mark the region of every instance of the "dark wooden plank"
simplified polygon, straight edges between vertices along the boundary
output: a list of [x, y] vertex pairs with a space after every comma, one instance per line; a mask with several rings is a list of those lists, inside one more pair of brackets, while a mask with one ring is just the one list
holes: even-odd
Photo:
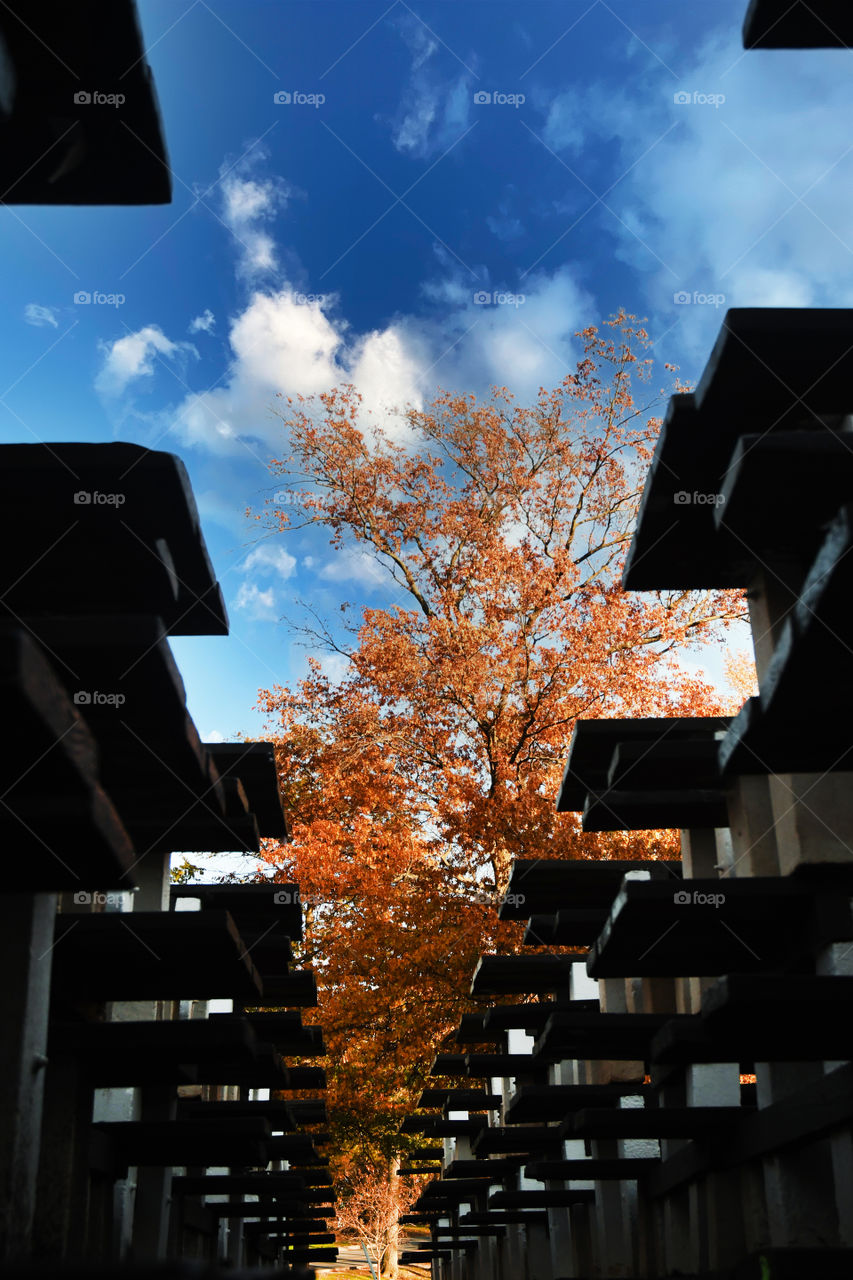
[[249, 933], [253, 929], [262, 931], [271, 926], [281, 927], [294, 941], [302, 939], [302, 909], [298, 884], [266, 882], [234, 884], [185, 883], [170, 886], [172, 901], [181, 898], [200, 898], [203, 910], [228, 910], [240, 927], [245, 924]]
[[722, 502], [714, 508], [715, 527], [720, 531], [727, 531], [741, 544], [745, 564], [757, 570], [783, 557], [809, 565], [822, 539], [824, 527], [834, 518], [839, 508], [849, 501], [853, 486], [853, 434], [847, 432], [803, 430], [794, 432], [750, 433], [738, 438], [720, 487]]
[[4, 887], [7, 892], [109, 889], [131, 887], [135, 854], [128, 832], [103, 788], [96, 742], [52, 668], [29, 634], [15, 624], [1, 623], [0, 628], [0, 677], [6, 732], [14, 741], [14, 756], [4, 781], [0, 825], [6, 847], [14, 853], [4, 863]]
[[523, 1162], [523, 1156], [517, 1155], [482, 1159], [465, 1159], [461, 1158], [452, 1160], [442, 1172], [442, 1179], [487, 1177], [497, 1184], [515, 1175]]
[[88, 444], [64, 443], [0, 445], [0, 527], [4, 535], [3, 595], [5, 607], [24, 618], [50, 613], [109, 616], [145, 613], [162, 618], [168, 634], [228, 634], [227, 616], [202, 535], [198, 513], [186, 470], [178, 456], [124, 442]]
[[[271, 1159], [291, 1160], [301, 1158], [310, 1158], [317, 1154], [314, 1143], [322, 1144], [328, 1140], [328, 1134], [308, 1132], [272, 1136], [268, 1144], [268, 1150]], [[315, 1187], [305, 1193], [308, 1198], [321, 1202], [335, 1197], [330, 1187]]]
[[506, 1112], [506, 1120], [508, 1124], [554, 1121], [562, 1121], [575, 1111], [589, 1106], [618, 1105], [620, 1098], [629, 1095], [649, 1096], [649, 1090], [631, 1083], [620, 1083], [597, 1085], [524, 1085], [516, 1091]]
[[205, 1101], [195, 1098], [180, 1098], [177, 1105], [177, 1119], [184, 1120], [262, 1116], [269, 1119], [274, 1131], [294, 1131], [297, 1124], [295, 1116], [291, 1109], [292, 1103], [279, 1100], [257, 1101]]
[[799, 882], [775, 877], [754, 877], [737, 880], [690, 880], [679, 891], [655, 882], [625, 881], [600, 936], [590, 954], [587, 969], [592, 976], [694, 976], [793, 968], [807, 963], [817, 947], [827, 942], [853, 939], [853, 919], [847, 901]]
[[430, 1076], [443, 1077], [465, 1077], [468, 1073], [467, 1061], [470, 1055], [464, 1054], [456, 1054], [442, 1053], [434, 1056], [429, 1072]]
[[450, 1089], [426, 1088], [422, 1092], [417, 1103], [417, 1108], [437, 1107], [447, 1110], [487, 1111], [500, 1107], [502, 1100], [500, 1095], [489, 1093], [482, 1089]]
[[444, 1152], [443, 1145], [417, 1146], [411, 1151], [411, 1155], [416, 1159], [421, 1160], [430, 1160], [437, 1161], [443, 1159]]
[[596, 1138], [651, 1139], [658, 1138], [690, 1138], [716, 1131], [747, 1114], [748, 1108], [732, 1107], [699, 1107], [621, 1108], [583, 1108], [568, 1122], [567, 1131], [579, 1137]]
[[589, 947], [596, 939], [607, 916], [610, 904], [596, 908], [562, 909], [553, 915], [535, 915], [530, 918], [522, 940], [524, 946], [560, 946]]
[[476, 1115], [466, 1119], [446, 1119], [438, 1117], [410, 1115], [404, 1118], [400, 1126], [400, 1134], [422, 1134], [431, 1138], [458, 1137], [473, 1137], [489, 1124], [485, 1115]]
[[420, 1198], [426, 1203], [432, 1200], [451, 1200], [464, 1201], [469, 1197], [485, 1193], [491, 1184], [489, 1177], [477, 1177], [475, 1178], [460, 1178], [448, 1181], [441, 1179], [434, 1180], [426, 1185]]
[[483, 1223], [507, 1224], [545, 1227], [548, 1223], [548, 1215], [543, 1212], [532, 1210], [513, 1210], [491, 1209], [483, 1212], [473, 1212], [461, 1215], [459, 1219], [460, 1225]]
[[599, 1000], [568, 1000], [540, 1000], [511, 1005], [499, 1005], [490, 1009], [485, 1016], [486, 1028], [521, 1029], [530, 1032], [541, 1033], [550, 1017], [557, 1012], [573, 1013], [594, 1012], [599, 1009]]
[[720, 424], [698, 410], [694, 394], [680, 394], [670, 398], [647, 475], [635, 529], [623, 570], [622, 585], [626, 590], [671, 589], [743, 586], [743, 573], [739, 565], [734, 570], [730, 562], [739, 549], [731, 537], [717, 532], [713, 518], [718, 496], [719, 480], [738, 433], [720, 449], [716, 448]]
[[[608, 910], [624, 875], [633, 871], [647, 872], [650, 877], [672, 878], [681, 876], [681, 860], [659, 861], [620, 860], [516, 859], [512, 865], [506, 898], [499, 913], [499, 919], [525, 921], [534, 913], [561, 909]], [[603, 722], [585, 721], [579, 722], [589, 726]], [[583, 807], [586, 794], [585, 790], [578, 806]]]
[[266, 742], [242, 742], [238, 743], [213, 743], [205, 744], [221, 778], [233, 775], [239, 778], [246, 790], [251, 808], [257, 818], [260, 834], [265, 837], [283, 840], [289, 839], [279, 786], [274, 746]]
[[29, 625], [61, 680], [65, 682], [95, 741], [99, 755], [102, 780], [134, 842], [141, 848], [156, 846], [191, 850], [239, 849], [255, 851], [260, 847], [257, 827], [236, 776], [222, 784], [187, 712], [185, 689], [167, 641], [165, 627], [158, 617], [131, 614], [111, 618], [49, 615], [30, 618]]
[[646, 1061], [652, 1039], [671, 1018], [670, 1014], [599, 1013], [559, 1013], [552, 1016], [535, 1045], [537, 1057], [554, 1061], [564, 1058], [591, 1060], [599, 1058], [618, 1061]]
[[459, 1025], [454, 1036], [456, 1043], [461, 1045], [470, 1044], [474, 1045], [489, 1044], [503, 1044], [504, 1038], [504, 1032], [485, 1032], [485, 1012], [461, 1014]]
[[607, 788], [632, 791], [686, 790], [691, 791], [713, 790], [720, 787], [720, 779], [717, 752], [717, 740], [727, 726], [717, 724], [707, 725], [706, 736], [693, 738], [681, 734], [651, 743], [643, 742], [618, 742], [613, 751], [607, 777]]
[[582, 828], [585, 832], [723, 827], [728, 825], [728, 815], [724, 793], [720, 790], [685, 790], [663, 789], [656, 791], [632, 791], [617, 789], [606, 789], [600, 793], [589, 796], [583, 811]]
[[790, 738], [794, 727], [802, 731], [816, 719], [814, 731], [803, 733], [803, 744], [793, 750], [826, 760], [821, 769], [849, 769], [850, 745], [845, 725], [853, 711], [853, 692], [848, 678], [851, 648], [849, 642], [849, 603], [853, 581], [850, 552], [853, 547], [853, 506], [842, 507], [828, 527], [823, 542], [803, 583], [797, 603], [781, 631], [770, 663], [762, 680], [760, 696], [762, 726], [765, 737], [781, 729], [783, 742]]
[[730, 974], [722, 977], [703, 994], [701, 1019], [711, 1039], [739, 1043], [751, 1061], [828, 1061], [853, 1058], [853, 977], [788, 974]]
[[[574, 727], [567, 761], [557, 800], [558, 812], [583, 810], [589, 795], [606, 790], [615, 750], [624, 744], [631, 744], [639, 749], [633, 758], [635, 769], [646, 752], [654, 748], [675, 747], [679, 744], [710, 741], [728, 726], [729, 717], [698, 717], [658, 718], [584, 719], [577, 721]], [[582, 905], [567, 902], [561, 905]]]
[[539, 1190], [505, 1191], [496, 1192], [489, 1196], [489, 1208], [532, 1209], [568, 1207], [581, 1204], [593, 1204], [595, 1200], [595, 1192], [590, 1189], [580, 1189], [578, 1190]]
[[128, 1166], [158, 1166], [212, 1165], [216, 1163], [264, 1165], [267, 1161], [271, 1129], [268, 1120], [241, 1118], [237, 1120], [217, 1120], [209, 1123], [172, 1121], [158, 1122], [100, 1122], [92, 1127], [108, 1136], [114, 1142], [118, 1156]]
[[[814, 687], [820, 667], [805, 671], [806, 649], [799, 646], [789, 620], [782, 629], [774, 654], [763, 681], [767, 698], [773, 694], [773, 707], [765, 711], [758, 696], [747, 699], [720, 745], [720, 770], [729, 778], [743, 774], [844, 772], [853, 769], [853, 748], [847, 728], [846, 683]], [[787, 692], [795, 687], [802, 694], [804, 687], [808, 689], [806, 702], [797, 702], [793, 707]], [[793, 666], [782, 672], [791, 653], [792, 641], [795, 651]]]
[[[71, 1054], [81, 1062], [83, 1071], [94, 1087], [123, 1086], [157, 1083], [183, 1083], [186, 1066], [206, 1062], [253, 1064], [258, 1042], [248, 1021], [237, 1019], [229, 1026], [216, 1025], [205, 1019], [174, 1021], [125, 1021], [74, 1023], [50, 1021], [48, 1054]], [[189, 1073], [193, 1080], [197, 1079], [197, 1070]]]
[[284, 975], [271, 975], [267, 973], [263, 986], [264, 996], [264, 1003], [271, 1006], [305, 1008], [317, 1007], [318, 999], [316, 979], [313, 972], [300, 969]]
[[280, 1198], [284, 1196], [292, 1197], [304, 1189], [304, 1184], [300, 1175], [290, 1172], [264, 1172], [266, 1173], [231, 1174], [175, 1175], [172, 1180], [173, 1194], [195, 1196], [199, 1195], [212, 1196], [256, 1195], [262, 1198]]
[[326, 1087], [326, 1074], [323, 1068], [312, 1066], [287, 1066], [286, 1071], [287, 1082], [286, 1088], [300, 1090]]
[[747, 587], [750, 571], [738, 541], [715, 527], [713, 518], [721, 482], [739, 435], [795, 430], [831, 431], [848, 410], [848, 390], [853, 342], [853, 312], [844, 309], [730, 309], [694, 396], [672, 397], [645, 485], [638, 521], [622, 579], [627, 590]]
[[[6, 60], [15, 85], [15, 110], [2, 125], [2, 159], [0, 183], [5, 203], [36, 205], [142, 205], [168, 203], [171, 198], [171, 178], [158, 101], [134, 0], [115, 0], [105, 7], [94, 0], [83, 0], [72, 12], [57, 4], [34, 8], [22, 0], [9, 0], [0, 25]], [[79, 97], [80, 85], [97, 86], [103, 95], [122, 94], [119, 105]], [[75, 129], [70, 137], [58, 142], [53, 122], [58, 113]]]
[[591, 1180], [612, 1181], [637, 1180], [661, 1165], [658, 1157], [623, 1157], [612, 1159], [569, 1159], [533, 1162], [526, 1165], [524, 1171], [526, 1177], [542, 1181], [555, 1180]]
[[750, 0], [743, 27], [743, 45], [747, 49], [853, 48], [853, 14], [836, 0]]
[[[210, 1021], [223, 1022], [247, 1018], [259, 1040], [271, 1044], [277, 1052], [285, 1056], [312, 1057], [325, 1056], [326, 1051], [321, 1027], [294, 1025], [287, 1014], [273, 1013], [254, 1013], [249, 1015], [235, 1014], [210, 1014]], [[247, 949], [264, 982], [268, 972], [263, 959], [263, 953], [258, 955], [259, 948], [254, 948], [247, 942]], [[301, 1016], [298, 1011], [291, 1011], [298, 1020]]]
[[537, 1062], [533, 1055], [521, 1054], [491, 1054], [467, 1054], [465, 1061], [466, 1073], [469, 1077], [478, 1078], [529, 1076], [542, 1075], [547, 1069], [544, 1064]]
[[472, 1140], [472, 1150], [478, 1159], [491, 1155], [519, 1154], [532, 1155], [536, 1153], [556, 1155], [562, 1152], [562, 1141], [558, 1128], [535, 1125], [514, 1125], [510, 1126], [494, 1126], [483, 1130]]
[[224, 912], [142, 912], [59, 915], [56, 922], [53, 982], [55, 991], [64, 997], [87, 1001], [112, 1000], [234, 998], [260, 1002], [261, 984], [231, 917]]
[[553, 955], [483, 955], [478, 961], [470, 988], [471, 995], [476, 996], [517, 993], [533, 993], [545, 991], [567, 991], [571, 974], [572, 958]]
[[473, 1238], [477, 1239], [489, 1237], [498, 1238], [506, 1235], [506, 1227], [493, 1225], [439, 1226], [434, 1227], [434, 1236], [440, 1241], [450, 1238]]
[[245, 1088], [267, 1088], [278, 1091], [288, 1087], [288, 1072], [280, 1055], [268, 1044], [258, 1042], [254, 1062], [247, 1064], [235, 1061], [224, 1063], [206, 1061], [199, 1063], [196, 1069], [198, 1083], [209, 1086], [239, 1086]]

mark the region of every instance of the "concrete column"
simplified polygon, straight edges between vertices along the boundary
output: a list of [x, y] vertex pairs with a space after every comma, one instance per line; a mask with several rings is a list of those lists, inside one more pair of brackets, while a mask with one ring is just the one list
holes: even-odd
[[0, 991], [0, 1018], [4, 1032], [0, 1038], [0, 1263], [29, 1255], [35, 1208], [47, 1047], [48, 1015], [57, 894], [0, 894], [0, 963], [5, 980]]
[[528, 1280], [552, 1280], [554, 1275], [550, 1244], [547, 1228], [541, 1226], [529, 1225], [525, 1228], [527, 1237], [526, 1260], [527, 1268], [526, 1275]]
[[786, 876], [802, 865], [849, 863], [853, 860], [853, 772], [833, 772], [824, 774], [788, 774], [771, 776], [769, 788], [776, 835], [780, 873]]
[[81, 1258], [86, 1251], [89, 1198], [89, 1145], [93, 1095], [88, 1079], [82, 1077], [77, 1059], [58, 1051], [51, 1059], [46, 1072], [43, 1108], [42, 1131], [32, 1249], [33, 1257], [57, 1261]]
[[713, 828], [696, 828], [688, 830], [684, 828], [680, 834], [681, 841], [682, 873], [685, 879], [717, 878], [718, 868], [717, 830]]
[[759, 774], [738, 776], [726, 794], [732, 846], [731, 876], [738, 878], [746, 876], [771, 876], [780, 874], [773, 807], [771, 799], [769, 776]]
[[796, 604], [803, 577], [803, 567], [799, 557], [774, 557], [773, 571], [761, 570], [753, 580], [747, 592], [748, 610], [757, 675], [760, 684], [772, 659], [776, 644], [786, 621]]

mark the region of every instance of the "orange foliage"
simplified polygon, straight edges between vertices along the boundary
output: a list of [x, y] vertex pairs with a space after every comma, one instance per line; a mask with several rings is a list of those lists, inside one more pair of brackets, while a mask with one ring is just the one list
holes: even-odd
[[283, 878], [293, 874], [310, 900], [304, 958], [313, 960], [322, 990], [319, 1013], [330, 1048], [330, 1096], [337, 1132], [349, 1150], [386, 1158], [403, 1144], [394, 1135], [437, 1049], [471, 1003], [466, 993], [477, 957], [484, 949], [514, 950], [519, 927], [499, 924], [493, 906], [514, 857], [675, 857], [675, 832], [581, 836], [577, 815], [556, 815], [554, 803], [574, 721], [580, 717], [707, 714], [736, 710], [743, 693], [727, 705], [714, 688], [678, 666], [678, 651], [704, 643], [721, 645], [726, 622], [744, 613], [739, 592], [624, 594], [619, 579], [659, 421], [651, 411], [667, 392], [651, 392], [647, 337], [631, 316], [622, 315], [583, 333], [584, 358], [559, 386], [523, 407], [502, 387], [481, 405], [472, 396], [442, 392], [426, 410], [406, 409], [395, 436], [365, 423], [357, 391], [343, 387], [282, 410], [291, 453], [271, 464], [275, 473], [303, 486], [300, 520], [270, 507], [257, 518], [276, 533], [314, 523], [328, 528], [332, 544], [370, 553], [398, 586], [402, 604], [365, 610], [343, 640], [324, 623], [320, 634], [349, 660], [344, 679], [333, 683], [315, 662], [299, 686], [261, 691], [260, 704], [269, 714], [294, 836], [292, 846], [268, 848], [266, 856]]

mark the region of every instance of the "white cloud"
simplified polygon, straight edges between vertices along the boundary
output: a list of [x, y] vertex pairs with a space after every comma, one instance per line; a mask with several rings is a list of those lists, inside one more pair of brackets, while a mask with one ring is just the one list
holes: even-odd
[[234, 608], [245, 612], [254, 619], [273, 619], [277, 617], [274, 592], [271, 587], [262, 591], [255, 583], [244, 581], [240, 586], [234, 601]]
[[157, 325], [147, 325], [136, 332], [128, 334], [112, 343], [101, 343], [100, 348], [104, 356], [103, 365], [95, 380], [95, 387], [102, 394], [112, 396], [120, 395], [131, 382], [153, 374], [157, 357], [162, 356], [172, 359], [184, 352], [197, 354], [191, 344], [172, 342]]
[[[244, 560], [241, 568], [244, 576], [234, 600], [234, 608], [257, 620], [272, 620], [278, 618], [280, 611], [275, 591], [277, 585], [290, 577], [296, 568], [297, 560], [281, 546], [267, 540], [255, 547]], [[262, 582], [274, 577], [274, 582], [264, 586]]]
[[543, 136], [548, 145], [557, 151], [569, 151], [573, 153], [579, 152], [584, 144], [586, 120], [580, 92], [567, 92], [556, 96], [548, 109]]
[[188, 331], [192, 334], [199, 332], [212, 333], [215, 326], [215, 317], [210, 309], [205, 309], [202, 313], [193, 319], [188, 327]]
[[272, 176], [258, 177], [258, 168], [268, 155], [262, 147], [255, 147], [246, 158], [235, 166], [224, 163], [220, 171], [221, 218], [239, 244], [239, 272], [246, 277], [255, 278], [276, 272], [280, 267], [275, 242], [267, 227], [292, 196], [295, 191], [280, 178]]
[[323, 566], [318, 575], [320, 579], [331, 582], [356, 583], [364, 587], [392, 586], [388, 571], [381, 566], [373, 556], [362, 550], [355, 548], [344, 548]]
[[[853, 86], [833, 53], [744, 55], [734, 28], [700, 46], [687, 64], [677, 63], [678, 84], [661, 70], [629, 93], [601, 83], [561, 95], [545, 112], [545, 140], [562, 151], [578, 174], [598, 192], [619, 177], [606, 199], [616, 218], [600, 207], [588, 216], [616, 242], [616, 255], [645, 276], [647, 293], [656, 313], [652, 329], [660, 333], [676, 322], [679, 330], [667, 343], [680, 345], [698, 363], [704, 359], [727, 306], [850, 306], [853, 302], [853, 238], [846, 196], [853, 174], [848, 123], [853, 107]], [[592, 179], [590, 166], [614, 140], [619, 149], [611, 179]], [[674, 306], [674, 293], [724, 295], [720, 306]], [[579, 216], [595, 197], [583, 195], [573, 216]], [[674, 102], [675, 91], [688, 95], [685, 103]], [[724, 95], [725, 101], [712, 105], [710, 95]]]
[[220, 731], [214, 730], [205, 735], [202, 739], [203, 743], [222, 743], [226, 740], [224, 735]]
[[58, 327], [58, 322], [55, 309], [35, 303], [29, 303], [24, 310], [24, 318], [27, 323], [37, 327], [51, 326]]
[[502, 203], [499, 212], [495, 215], [487, 215], [486, 222], [489, 228], [496, 237], [503, 241], [510, 241], [520, 238], [524, 233], [524, 227], [520, 220], [509, 211], [506, 203]]
[[524, 303], [483, 306], [474, 303], [474, 284], [465, 273], [446, 270], [422, 291], [440, 306], [430, 316], [396, 316], [384, 329], [352, 334], [346, 323], [327, 314], [328, 302], [299, 303], [291, 285], [271, 292], [256, 290], [230, 325], [231, 369], [214, 391], [187, 397], [170, 415], [171, 427], [185, 442], [217, 452], [233, 452], [247, 447], [264, 461], [281, 445], [282, 423], [270, 412], [277, 394], [310, 396], [351, 381], [364, 397], [364, 409], [398, 440], [408, 439], [408, 425], [390, 410], [422, 406], [439, 386], [461, 388], [486, 396], [491, 385], [508, 385], [520, 399], [535, 396], [542, 385], [556, 385], [574, 366], [579, 354], [573, 335], [587, 323], [593, 311], [591, 299], [575, 281], [570, 268], [562, 268], [553, 275], [534, 274], [524, 286]]
[[412, 15], [405, 14], [397, 24], [401, 35], [411, 54], [410, 75], [392, 124], [392, 140], [396, 149], [418, 158], [426, 158], [450, 148], [468, 128], [473, 95], [473, 77], [466, 69], [457, 74], [459, 64], [454, 61], [454, 75], [448, 76], [431, 63], [440, 46], [423, 24]]
[[220, 451], [239, 449], [239, 438], [258, 440], [264, 450], [281, 440], [281, 423], [269, 413], [277, 393], [312, 396], [346, 380], [359, 385], [370, 408], [384, 413], [391, 404], [421, 403], [417, 377], [419, 365], [416, 351], [399, 322], [385, 329], [349, 339], [345, 322], [332, 320], [323, 310], [334, 301], [299, 303], [294, 288], [287, 286], [272, 292], [255, 291], [243, 311], [232, 320], [229, 333], [232, 356], [230, 378], [210, 393], [187, 397], [173, 416], [173, 427], [186, 441]]
[[253, 570], [260, 574], [274, 573], [283, 579], [289, 578], [293, 572], [297, 563], [296, 559], [281, 547], [272, 543], [262, 543], [249, 554], [244, 562], [244, 569], [248, 572]]
[[314, 655], [324, 676], [333, 684], [339, 684], [346, 678], [350, 666], [349, 659], [343, 654], [333, 652]]

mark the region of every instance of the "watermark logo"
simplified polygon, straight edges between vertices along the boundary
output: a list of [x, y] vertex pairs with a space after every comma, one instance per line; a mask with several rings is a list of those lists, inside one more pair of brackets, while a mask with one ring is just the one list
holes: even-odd
[[679, 91], [674, 94], [673, 100], [675, 105], [684, 106], [691, 105], [712, 106], [717, 109], [726, 102], [726, 96], [722, 94], [710, 94], [697, 91], [690, 92], [684, 91]]
[[119, 93], [107, 93], [97, 90], [91, 91], [79, 90], [74, 93], [73, 100], [75, 105], [85, 105], [108, 106], [115, 108], [121, 107], [126, 101], [126, 95]]
[[118, 508], [126, 502], [126, 495], [121, 493], [103, 493], [99, 491], [81, 491], [74, 492], [73, 503], [79, 506], [89, 505], [104, 506], [114, 506]]
[[696, 890], [690, 891], [682, 890], [674, 892], [673, 899], [675, 905], [711, 905], [718, 909], [725, 901], [725, 893], [706, 893]]
[[304, 105], [313, 106], [316, 110], [327, 101], [323, 93], [305, 93], [298, 91], [277, 91], [274, 95], [274, 103], [278, 105]]
[[77, 690], [73, 696], [73, 703], [78, 706], [111, 706], [117, 708], [121, 707], [126, 701], [126, 696], [119, 693], [104, 693], [97, 690], [92, 691], [86, 690]]
[[473, 99], [474, 105], [506, 105], [518, 108], [526, 102], [526, 96], [522, 93], [509, 93], [485, 91], [474, 92]]
[[84, 290], [74, 292], [73, 301], [74, 305], [108, 305], [117, 307], [123, 305], [126, 301], [126, 296], [121, 293], [107, 293], [96, 290], [92, 292]]
[[285, 489], [276, 492], [273, 496], [273, 504], [275, 508], [297, 507], [302, 505], [302, 494], [300, 490], [296, 489]]
[[87, 905], [96, 904], [100, 905], [121, 906], [123, 895], [111, 893], [80, 891], [76, 891], [73, 895], [73, 903], [79, 905]]
[[674, 505], [696, 505], [719, 506], [724, 505], [726, 495], [718, 493], [702, 493], [695, 491], [691, 493], [687, 491], [676, 491], [673, 496]]
[[476, 305], [506, 305], [518, 307], [526, 303], [526, 295], [499, 291], [489, 291], [479, 290], [473, 294], [473, 300]]
[[305, 907], [318, 906], [328, 901], [319, 895], [302, 892], [298, 887], [292, 890], [276, 890], [273, 895], [273, 901], [275, 905], [300, 905]]
[[717, 308], [726, 304], [726, 294], [706, 293], [698, 291], [690, 292], [682, 290], [676, 292], [673, 296], [673, 300], [676, 305], [710, 305]]
[[476, 904], [492, 907], [499, 910], [504, 904], [511, 906], [522, 906], [525, 901], [525, 894], [502, 894], [496, 890], [480, 889], [474, 889], [471, 894], [470, 900]]
[[297, 304], [301, 305], [318, 304], [321, 308], [325, 303], [328, 296], [324, 294], [302, 293], [294, 293], [294, 300]]

